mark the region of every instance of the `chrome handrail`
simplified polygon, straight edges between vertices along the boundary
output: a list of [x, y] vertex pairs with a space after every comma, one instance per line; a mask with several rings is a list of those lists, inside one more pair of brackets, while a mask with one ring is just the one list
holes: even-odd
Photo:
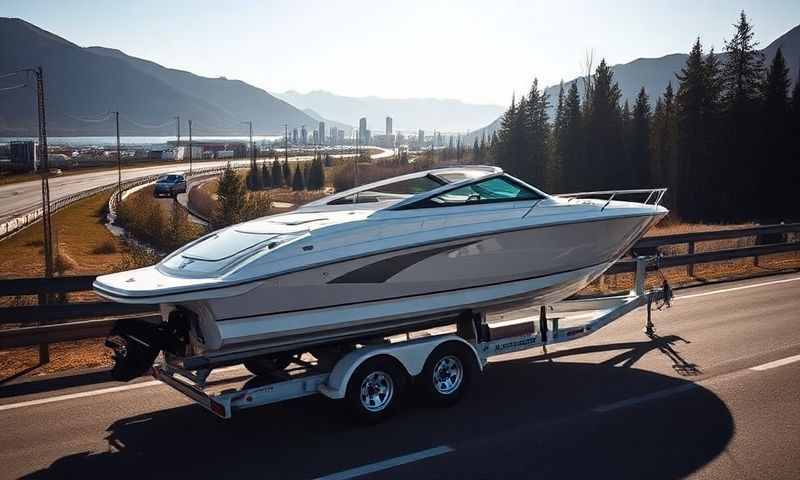
[[559, 194], [553, 196], [567, 198], [570, 200], [577, 198], [582, 198], [598, 196], [609, 196], [606, 202], [601, 209], [602, 212], [611, 202], [615, 197], [623, 195], [649, 194], [643, 203], [649, 206], [652, 199], [652, 206], [658, 206], [661, 202], [668, 188], [655, 188], [653, 189], [640, 189], [618, 190], [595, 191]]

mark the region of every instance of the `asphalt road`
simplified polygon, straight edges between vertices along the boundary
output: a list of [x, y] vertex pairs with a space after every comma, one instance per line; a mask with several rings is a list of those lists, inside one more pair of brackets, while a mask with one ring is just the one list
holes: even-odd
[[[39, 180], [4, 185], [0, 186], [0, 222], [4, 222], [15, 216], [30, 212], [41, 206], [41, 184]], [[51, 201], [99, 186], [106, 185], [117, 181], [117, 171], [113, 169], [51, 178], [49, 182]], [[122, 171], [122, 181], [144, 176], [181, 170], [188, 170], [188, 163], [182, 163], [127, 169]], [[197, 168], [223, 166], [228, 161], [202, 161], [194, 164]], [[393, 150], [380, 148], [381, 152], [372, 155], [373, 159], [387, 158], [393, 155]], [[313, 157], [293, 157], [290, 161], [303, 160], [309, 160]], [[244, 160], [236, 163], [248, 162]]]
[[743, 478], [800, 478], [800, 279], [797, 273], [679, 291], [672, 309], [655, 313], [658, 338], [650, 339], [641, 332], [645, 316], [640, 309], [593, 335], [552, 349], [544, 356], [541, 349], [494, 359], [463, 401], [452, 409], [431, 409], [410, 396], [404, 409], [386, 423], [372, 427], [351, 426], [337, 403], [318, 396], [241, 412], [228, 421], [220, 420], [165, 386], [146, 379], [114, 391], [119, 384], [110, 383], [43, 392], [17, 390], [14, 397], [0, 389], [0, 477], [60, 478], [117, 477], [147, 478], [190, 477], [318, 478], [492, 478], [633, 478], [666, 479], [689, 477], [729, 480]]

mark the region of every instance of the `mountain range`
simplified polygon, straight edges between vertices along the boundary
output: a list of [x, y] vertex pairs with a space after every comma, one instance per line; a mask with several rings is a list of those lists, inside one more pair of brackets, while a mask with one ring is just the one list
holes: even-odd
[[[238, 80], [202, 77], [188, 72], [164, 67], [153, 62], [129, 56], [118, 50], [99, 47], [83, 48], [20, 19], [0, 17], [0, 73], [42, 65], [44, 71], [48, 134], [56, 136], [110, 135], [114, 132], [113, 120], [94, 122], [109, 111], [120, 111], [120, 129], [123, 135], [170, 135], [175, 133], [175, 116], [179, 115], [183, 120], [192, 119], [194, 135], [246, 135], [249, 129], [241, 121], [252, 120], [255, 134], [282, 134], [284, 122], [291, 126], [316, 125], [317, 121], [306, 113], [258, 88]], [[26, 88], [14, 91], [5, 91], [0, 106], [0, 136], [33, 135], [36, 131], [33, 90]], [[23, 75], [0, 79], [0, 88], [28, 81]]]
[[[689, 54], [678, 53], [666, 55], [658, 58], [640, 58], [628, 63], [615, 65], [611, 67], [614, 74], [614, 79], [619, 85], [622, 95], [622, 103], [627, 99], [632, 107], [642, 85], [650, 97], [651, 104], [655, 104], [657, 97], [662, 94], [668, 83], [672, 82], [673, 88], [677, 89], [677, 81], [675, 76], [685, 65]], [[796, 82], [800, 73], [800, 24], [776, 39], [762, 50], [764, 57], [765, 67], [769, 65], [779, 46], [785, 58], [791, 78]], [[490, 134], [498, 129], [500, 125], [500, 116], [486, 126], [475, 131], [468, 135], [466, 140], [472, 142], [476, 136], [480, 137], [484, 132]], [[549, 96], [551, 107], [551, 119], [554, 115], [555, 105], [559, 91], [559, 85], [554, 85], [543, 89]], [[565, 93], [572, 83], [581, 81], [580, 77], [564, 82]], [[721, 54], [721, 60], [725, 62], [725, 55]], [[579, 91], [582, 85], [578, 83]]]
[[393, 118], [393, 130], [408, 130], [423, 129], [430, 132], [434, 129], [447, 132], [464, 131], [489, 122], [503, 111], [503, 106], [471, 104], [451, 99], [421, 98], [392, 99], [372, 96], [362, 97], [352, 97], [339, 95], [318, 89], [304, 94], [291, 90], [283, 93], [272, 92], [274, 95], [300, 108], [310, 108], [321, 115], [356, 125], [361, 117], [367, 117], [367, 127], [375, 133], [383, 133], [385, 129], [385, 119], [388, 115]]

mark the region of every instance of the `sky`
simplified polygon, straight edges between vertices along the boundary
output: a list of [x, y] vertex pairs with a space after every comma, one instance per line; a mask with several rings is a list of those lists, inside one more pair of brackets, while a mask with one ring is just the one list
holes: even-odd
[[588, 50], [612, 64], [688, 51], [698, 35], [706, 46], [722, 50], [742, 9], [749, 15], [762, 48], [800, 22], [800, 0], [724, 1], [699, 0], [586, 2], [553, 0], [547, 2], [494, 0], [445, 2], [408, 0], [402, 2], [329, 0], [319, 1], [180, 1], [0, 0], [0, 15], [23, 19], [82, 46], [101, 46], [120, 49], [125, 53], [205, 76], [239, 79], [272, 92], [323, 90], [350, 96], [455, 98], [470, 103], [508, 104], [513, 91], [527, 91], [534, 76], [543, 85], [550, 85], [579, 76]]

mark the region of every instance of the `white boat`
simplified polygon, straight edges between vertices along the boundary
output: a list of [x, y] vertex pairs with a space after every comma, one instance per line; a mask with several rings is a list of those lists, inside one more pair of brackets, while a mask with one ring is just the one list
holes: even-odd
[[[312, 202], [290, 213], [266, 217], [218, 230], [177, 250], [155, 266], [97, 277], [93, 287], [101, 295], [117, 302], [159, 304], [164, 322], [158, 326], [129, 325], [117, 333], [136, 336], [155, 350], [164, 350], [187, 367], [202, 368], [228, 361], [338, 341], [406, 331], [415, 326], [429, 326], [465, 312], [483, 312], [556, 302], [571, 296], [604, 272], [668, 211], [659, 205], [665, 189], [606, 192], [553, 197], [493, 167], [472, 166], [423, 171], [369, 184]], [[617, 201], [622, 194], [647, 194], [644, 203]], [[608, 199], [587, 199], [595, 194]], [[127, 347], [115, 345], [119, 353]]]

